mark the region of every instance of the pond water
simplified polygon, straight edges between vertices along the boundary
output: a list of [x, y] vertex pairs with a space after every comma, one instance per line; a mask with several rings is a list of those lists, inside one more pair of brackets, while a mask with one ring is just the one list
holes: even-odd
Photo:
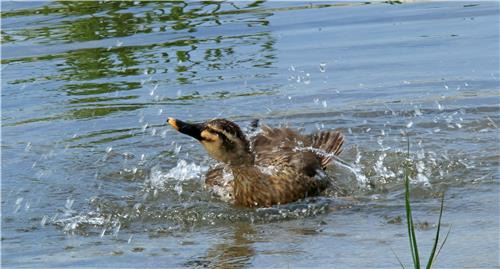
[[[499, 2], [334, 3], [324, 2], [199, 2], [195, 3], [111, 2], [2, 2], [2, 93], [1, 232], [2, 267], [284, 267], [291, 268], [400, 267], [395, 254], [410, 268], [411, 258], [404, 219], [403, 164], [409, 135], [412, 164], [412, 198], [422, 254], [426, 258], [432, 246], [439, 211], [440, 193], [446, 193], [442, 232], [452, 231], [437, 261], [437, 267], [499, 267], [499, 111]], [[265, 209], [242, 209], [214, 199], [202, 188], [203, 173], [213, 164], [199, 144], [165, 125], [167, 116], [195, 122], [223, 116], [246, 128], [254, 118], [273, 126], [284, 124], [310, 132], [320, 129], [338, 129], [345, 134], [344, 152], [340, 156], [353, 171], [331, 168], [349, 195], [341, 197], [329, 194], [284, 206]]]

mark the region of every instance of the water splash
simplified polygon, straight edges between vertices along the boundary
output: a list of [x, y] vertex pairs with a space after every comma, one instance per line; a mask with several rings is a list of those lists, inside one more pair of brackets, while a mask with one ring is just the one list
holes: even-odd
[[333, 164], [347, 171], [353, 175], [357, 182], [360, 187], [366, 186], [367, 179], [360, 168], [355, 165], [349, 164], [333, 153], [327, 152], [321, 149], [315, 148], [310, 146], [308, 147], [300, 147], [298, 146], [293, 149], [293, 151], [310, 151], [320, 156], [327, 157], [331, 158]]
[[77, 230], [86, 226], [99, 227], [104, 227], [101, 236], [102, 237], [106, 231], [108, 226], [114, 228], [115, 233], [117, 234], [121, 226], [120, 221], [116, 218], [112, 218], [111, 214], [106, 217], [97, 212], [92, 211], [86, 214], [81, 214], [69, 217], [57, 219], [52, 220], [52, 223], [57, 226], [63, 227], [63, 231], [70, 233], [77, 232]]
[[192, 179], [197, 179], [201, 178], [202, 174], [207, 170], [207, 167], [203, 167], [198, 165], [193, 162], [188, 164], [185, 160], [180, 159], [174, 168], [170, 169], [167, 173], [162, 172], [158, 166], [152, 167], [150, 178], [145, 182], [154, 190], [165, 191], [168, 183], [173, 181], [177, 183], [175, 189], [180, 195], [182, 192], [182, 187], [181, 182]]
[[380, 177], [383, 182], [385, 182], [387, 178], [391, 178], [395, 177], [395, 173], [389, 170], [384, 164], [384, 160], [387, 156], [387, 153], [384, 152], [380, 154], [373, 168], [377, 175], [378, 176]]
[[209, 187], [211, 188], [207, 188], [212, 194], [220, 199], [225, 202], [232, 203], [234, 202], [234, 198], [232, 195], [233, 191], [233, 187], [232, 183], [234, 179], [234, 176], [231, 170], [226, 166], [224, 166], [222, 171], [223, 179], [221, 183], [220, 181], [220, 185], [214, 185]]

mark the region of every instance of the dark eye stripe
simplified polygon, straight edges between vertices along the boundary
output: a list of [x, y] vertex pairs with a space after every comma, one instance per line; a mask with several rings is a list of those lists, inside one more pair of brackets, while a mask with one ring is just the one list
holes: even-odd
[[[207, 129], [205, 130], [213, 134], [217, 134], [219, 137], [225, 141], [227, 141], [228, 140], [226, 136], [221, 132], [217, 131], [213, 129]], [[213, 139], [205, 138], [204, 136], [203, 140], [211, 142], [216, 141]]]
[[[213, 129], [209, 129], [208, 131], [219, 136], [219, 138], [223, 140], [223, 142], [227, 147], [232, 148], [234, 146], [234, 142], [227, 137], [224, 133]], [[206, 141], [210, 141], [212, 140], [208, 140]]]
[[223, 139], [227, 139], [226, 135], [224, 133], [214, 130], [210, 130], [211, 132], [216, 134], [220, 136], [219, 137]]

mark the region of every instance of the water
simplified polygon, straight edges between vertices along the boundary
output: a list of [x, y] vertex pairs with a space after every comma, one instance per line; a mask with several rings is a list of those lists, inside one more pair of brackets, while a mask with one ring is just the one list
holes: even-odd
[[[372, 4], [280, 2], [197, 3], [87, 2], [2, 2], [2, 12], [2, 265], [6, 267], [206, 267], [381, 267], [400, 267], [392, 249], [407, 266], [411, 261], [404, 220], [402, 175], [408, 135], [411, 142], [413, 202], [419, 240], [424, 257], [431, 249], [439, 208], [439, 194], [446, 191], [443, 231], [452, 230], [437, 262], [438, 267], [499, 267], [499, 140], [499, 49], [498, 6], [497, 2]], [[284, 206], [258, 210], [237, 208], [213, 198], [202, 186], [202, 175], [212, 163], [197, 143], [165, 126], [167, 116], [195, 122], [223, 116], [246, 128], [255, 117], [270, 125], [286, 124], [310, 132], [320, 129], [339, 129], [347, 136], [344, 151], [331, 173], [336, 174], [347, 196], [337, 197], [333, 193]]]

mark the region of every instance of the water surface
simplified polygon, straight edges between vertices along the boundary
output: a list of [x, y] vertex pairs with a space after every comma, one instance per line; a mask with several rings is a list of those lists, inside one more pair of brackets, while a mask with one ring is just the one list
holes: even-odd
[[[301, 2], [173, 3], [131, 2], [2, 2], [2, 265], [6, 267], [304, 267], [400, 267], [392, 251], [409, 267], [411, 260], [404, 221], [402, 174], [408, 135], [411, 143], [413, 201], [419, 240], [424, 257], [430, 251], [439, 210], [439, 194], [446, 192], [443, 231], [452, 230], [437, 262], [437, 267], [499, 267], [499, 96], [499, 7], [497, 2], [389, 3]], [[203, 174], [212, 163], [198, 144], [164, 125], [167, 116], [195, 122], [223, 116], [246, 128], [254, 118], [270, 125], [284, 124], [310, 132], [320, 129], [338, 129], [344, 133], [347, 141], [341, 156], [356, 172], [331, 168], [349, 196], [340, 198], [332, 193], [285, 206], [258, 210], [237, 208], [211, 197], [202, 187]]]

